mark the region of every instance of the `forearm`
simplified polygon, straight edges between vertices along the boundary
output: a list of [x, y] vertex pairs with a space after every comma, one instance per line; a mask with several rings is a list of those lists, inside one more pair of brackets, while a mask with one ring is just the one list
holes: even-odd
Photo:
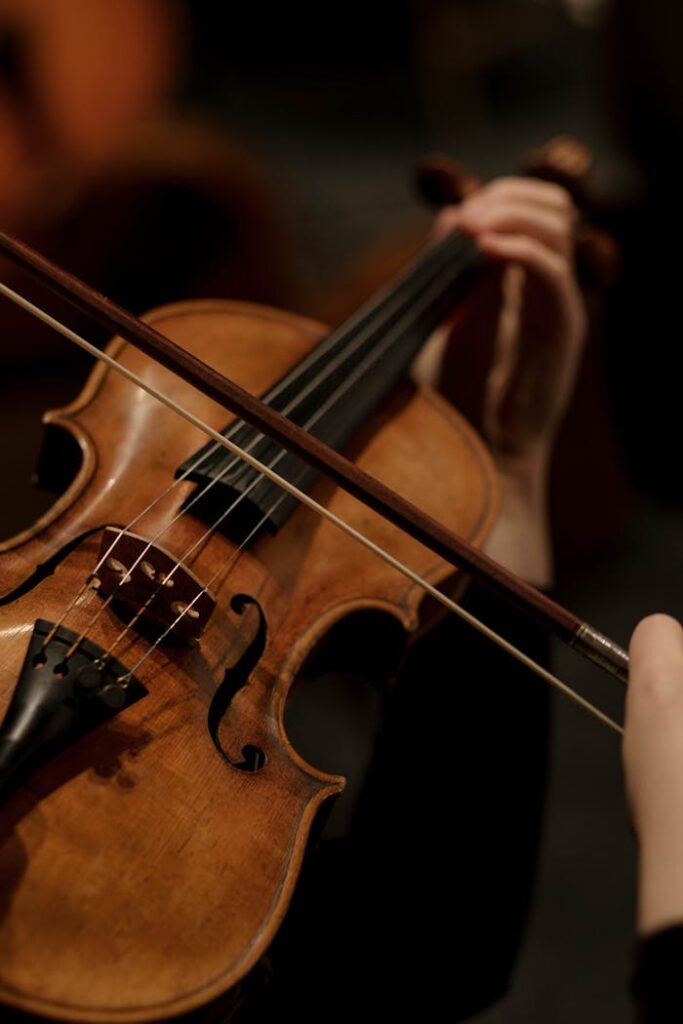
[[518, 575], [537, 586], [548, 588], [553, 582], [552, 548], [548, 510], [546, 457], [540, 455], [532, 460], [517, 461], [499, 457], [495, 460], [498, 468], [502, 502], [500, 514], [486, 545], [487, 554]]
[[672, 820], [668, 826], [657, 833], [646, 837], [641, 844], [638, 874], [638, 931], [644, 938], [671, 925], [683, 924], [683, 814], [680, 820]]
[[[498, 473], [501, 495], [501, 507], [499, 516], [485, 546], [486, 552], [493, 558], [518, 575], [538, 586], [547, 587], [553, 583], [552, 549], [547, 496], [549, 455], [546, 446], [522, 457], [514, 457], [492, 451]], [[434, 334], [413, 364], [412, 375], [417, 382], [438, 388], [445, 345], [448, 339], [448, 331], [442, 330]]]

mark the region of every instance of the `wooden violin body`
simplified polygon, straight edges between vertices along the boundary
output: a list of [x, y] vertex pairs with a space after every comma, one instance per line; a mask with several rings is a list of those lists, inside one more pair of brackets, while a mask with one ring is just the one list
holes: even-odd
[[[85, 1021], [142, 1021], [167, 1018], [206, 1004], [235, 985], [263, 954], [288, 908], [313, 819], [325, 800], [341, 791], [344, 781], [305, 763], [287, 739], [282, 719], [288, 692], [306, 657], [336, 621], [361, 609], [380, 609], [412, 631], [419, 620], [422, 593], [331, 525], [301, 506], [275, 535], [263, 533], [242, 552], [220, 531], [201, 542], [207, 526], [183, 507], [196, 488], [185, 480], [171, 487], [177, 467], [204, 443], [204, 437], [130, 383], [99, 367], [74, 405], [46, 417], [76, 437], [83, 455], [80, 473], [51, 512], [34, 529], [0, 546], [0, 713], [10, 704], [37, 619], [57, 624], [77, 594], [63, 625], [106, 651], [124, 631], [115, 653], [148, 693], [60, 751], [11, 792], [0, 805], [0, 999], [7, 1005], [57, 1019]], [[495, 474], [480, 441], [458, 414], [437, 395], [406, 382], [385, 400], [350, 446], [358, 464], [475, 543], [486, 536], [496, 512]], [[105, 527], [126, 527], [149, 506], [132, 530], [178, 560], [198, 541], [187, 568], [215, 597], [215, 607], [197, 644], [164, 643], [150, 653], [152, 627], [127, 629], [115, 606], [84, 585], [97, 564]], [[323, 328], [310, 320], [248, 305], [203, 301], [162, 308], [148, 318], [159, 330], [254, 393], [262, 393], [321, 338]], [[313, 489], [319, 500], [434, 583], [445, 581], [454, 570], [342, 492], [321, 481]], [[117, 358], [217, 429], [225, 426], [226, 412], [120, 340], [112, 342]]]

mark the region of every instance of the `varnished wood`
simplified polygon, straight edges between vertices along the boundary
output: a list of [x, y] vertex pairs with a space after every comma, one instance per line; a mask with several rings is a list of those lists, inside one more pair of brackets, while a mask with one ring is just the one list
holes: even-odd
[[462, 568], [494, 593], [516, 605], [539, 622], [544, 629], [569, 643], [583, 626], [580, 619], [454, 533], [420, 507], [410, 502], [266, 404], [148, 324], [138, 319], [20, 242], [0, 232], [0, 250], [37, 277], [56, 293], [109, 329], [118, 330], [125, 339], [194, 386], [206, 396], [242, 418], [325, 475], [342, 488], [455, 567]]
[[[141, 1021], [169, 1017], [206, 1003], [232, 987], [262, 955], [286, 911], [314, 815], [325, 800], [340, 791], [344, 781], [304, 762], [287, 740], [282, 721], [287, 695], [303, 661], [333, 623], [359, 609], [380, 609], [412, 630], [419, 622], [421, 596], [417, 588], [370, 557], [336, 528], [301, 507], [276, 537], [265, 536], [238, 558], [232, 574], [212, 586], [218, 604], [198, 649], [170, 648], [152, 655], [138, 672], [150, 695], [40, 770], [0, 811], [0, 998], [10, 1006], [62, 1019], [84, 1021]], [[84, 470], [42, 526], [6, 543], [0, 558], [0, 713], [9, 701], [36, 616], [57, 620], [69, 598], [94, 566], [104, 525], [128, 522], [168, 484], [178, 464], [202, 444], [202, 435], [112, 372], [96, 369], [80, 400], [48, 418], [74, 433], [84, 452]], [[494, 472], [479, 440], [456, 412], [435, 394], [406, 384], [378, 412], [352, 447], [359, 466], [416, 502], [474, 544], [482, 542], [496, 513]], [[314, 344], [323, 329], [312, 321], [244, 305], [202, 302], [164, 308], [148, 319], [155, 328], [253, 393], [263, 392]], [[245, 775], [220, 756], [207, 733], [207, 708], [224, 672], [250, 643], [257, 623], [252, 609], [239, 616], [230, 609], [230, 597], [241, 592], [258, 598], [267, 620], [267, 647], [248, 685], [235, 696], [220, 729], [222, 748], [236, 761], [244, 744], [259, 744], [268, 758], [262, 771]], [[316, 497], [433, 582], [441, 583], [453, 574], [449, 565], [326, 481], [316, 486]], [[113, 342], [123, 362], [219, 429], [227, 419], [223, 409], [131, 347]], [[94, 530], [41, 585], [14, 601], [7, 600], [35, 568], [72, 539]], [[183, 482], [134, 527], [151, 536], [171, 520], [193, 486]], [[204, 581], [235, 552], [229, 540], [216, 534], [190, 563], [191, 570]], [[188, 514], [163, 535], [163, 546], [178, 558], [205, 528]], [[122, 627], [109, 609], [92, 632], [91, 638], [105, 648]], [[72, 630], [86, 627], [99, 600], [93, 596], [65, 621]], [[115, 653], [131, 665], [147, 646], [136, 636]]]

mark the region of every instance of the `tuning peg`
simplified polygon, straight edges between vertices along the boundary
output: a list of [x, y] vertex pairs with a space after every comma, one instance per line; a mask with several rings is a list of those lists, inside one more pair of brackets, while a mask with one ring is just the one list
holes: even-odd
[[435, 208], [459, 203], [481, 186], [480, 180], [465, 171], [461, 164], [453, 158], [439, 154], [433, 154], [418, 162], [415, 174], [415, 182], [418, 193], [423, 199]]
[[[592, 192], [590, 174], [593, 163], [592, 155], [586, 146], [570, 136], [558, 136], [543, 146], [530, 152], [522, 163], [523, 173], [560, 185], [566, 189], [584, 215], [589, 215], [599, 205]], [[576, 255], [578, 272], [583, 282], [602, 288], [608, 287], [616, 280], [619, 270], [619, 253], [615, 240], [603, 229], [584, 220], [579, 223], [576, 234]]]
[[590, 202], [590, 184], [589, 177], [593, 162], [592, 155], [586, 146], [570, 136], [558, 136], [542, 146], [529, 152], [522, 162], [521, 168], [523, 174], [560, 184], [569, 192], [578, 206], [584, 206]]

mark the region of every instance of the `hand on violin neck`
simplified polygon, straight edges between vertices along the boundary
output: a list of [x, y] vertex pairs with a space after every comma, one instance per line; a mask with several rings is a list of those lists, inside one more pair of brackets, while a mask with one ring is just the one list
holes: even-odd
[[[557, 185], [529, 179], [504, 178], [490, 183], [457, 207], [446, 208], [436, 221], [436, 234], [458, 228], [474, 237], [484, 252], [506, 268], [502, 275], [491, 274], [486, 302], [492, 304], [497, 321], [495, 348], [486, 379], [483, 415], [484, 434], [504, 471], [523, 472], [544, 470], [553, 440], [571, 395], [585, 336], [585, 311], [573, 270], [573, 232], [576, 213], [568, 194]], [[460, 345], [459, 331], [454, 332], [449, 343]]]
[[[538, 585], [547, 586], [552, 582], [552, 563], [546, 499], [547, 475], [555, 435], [571, 396], [581, 356], [586, 328], [585, 310], [573, 269], [575, 210], [569, 195], [559, 186], [532, 179], [503, 178], [489, 184], [457, 206], [445, 208], [435, 223], [435, 236], [457, 229], [470, 234], [495, 263], [468, 310], [451, 330], [443, 350], [439, 382], [444, 393], [462, 406], [462, 361], [457, 352], [463, 347], [481, 361], [478, 409], [470, 399], [467, 412], [479, 426], [495, 458], [501, 478], [503, 498], [502, 514], [487, 547], [490, 554], [514, 571]], [[487, 348], [485, 366], [480, 353]]]

